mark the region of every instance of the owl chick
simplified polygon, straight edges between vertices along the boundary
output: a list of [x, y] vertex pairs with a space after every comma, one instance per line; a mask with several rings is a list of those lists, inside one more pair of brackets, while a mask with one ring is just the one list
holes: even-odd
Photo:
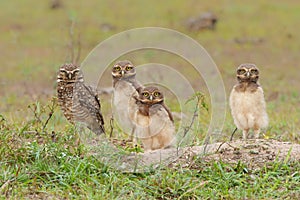
[[136, 75], [136, 71], [134, 65], [129, 61], [125, 60], [116, 62], [112, 69], [112, 73], [114, 93], [113, 98], [114, 112], [121, 126], [124, 130], [133, 134], [134, 130], [134, 126], [132, 122], [132, 116], [136, 105], [133, 96], [137, 94], [137, 89], [142, 87], [142, 85], [138, 83], [135, 77]]
[[229, 102], [233, 119], [236, 126], [243, 131], [243, 139], [247, 139], [248, 135], [249, 129], [254, 129], [254, 138], [259, 138], [260, 129], [268, 127], [268, 116], [266, 112], [266, 105], [264, 97], [263, 88], [258, 84], [259, 74], [259, 69], [253, 64], [245, 63], [247, 64], [241, 64], [237, 69], [236, 75], [238, 82], [233, 88], [231, 92]]
[[175, 129], [173, 117], [171, 113], [164, 103], [164, 97], [162, 92], [156, 87], [149, 86], [139, 90], [139, 94], [135, 96], [136, 102], [138, 108], [135, 112], [133, 119], [135, 126], [135, 134], [142, 142], [145, 151], [167, 148], [175, 144]]
[[82, 71], [80, 69], [78, 65], [72, 64], [65, 64], [60, 67], [59, 72], [57, 78], [57, 90], [58, 102], [62, 110], [64, 115], [70, 123], [79, 122], [86, 124], [89, 129], [98, 135], [105, 132], [104, 127], [104, 122], [103, 117], [101, 113], [101, 107], [100, 100], [95, 90], [90, 87], [85, 85]]

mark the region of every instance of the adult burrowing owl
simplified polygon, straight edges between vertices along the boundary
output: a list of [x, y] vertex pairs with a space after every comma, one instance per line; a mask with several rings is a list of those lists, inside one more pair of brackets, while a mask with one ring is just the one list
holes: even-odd
[[80, 69], [78, 65], [72, 64], [65, 64], [60, 67], [59, 72], [57, 78], [57, 88], [58, 102], [64, 114], [68, 121], [72, 123], [77, 122], [84, 123], [92, 131], [98, 135], [105, 132], [104, 127], [104, 121], [101, 112], [101, 108], [100, 101], [96, 92], [92, 87], [85, 85], [82, 71]]
[[135, 125], [135, 135], [142, 141], [145, 151], [153, 150], [158, 149], [162, 149], [171, 146], [175, 144], [175, 128], [173, 118], [171, 113], [164, 103], [164, 97], [161, 91], [156, 87], [149, 86], [139, 90], [139, 94], [134, 97], [136, 99], [136, 103], [138, 107], [133, 116], [133, 120]]
[[260, 129], [267, 127], [268, 123], [268, 116], [266, 112], [266, 105], [264, 97], [263, 88], [258, 84], [259, 75], [259, 71], [255, 64], [241, 64], [237, 69], [236, 75], [238, 82], [233, 88], [231, 92], [229, 101], [230, 103], [231, 113], [233, 117], [235, 125], [238, 127], [236, 128], [243, 130], [243, 139], [247, 139], [248, 135], [249, 129], [254, 129], [254, 138], [259, 138]]
[[136, 75], [136, 71], [134, 65], [129, 61], [125, 60], [116, 62], [112, 69], [113, 86], [114, 90], [113, 100], [114, 110], [114, 114], [117, 118], [119, 123], [123, 129], [127, 132], [133, 133], [134, 126], [132, 122], [131, 116], [135, 109], [136, 103], [135, 105], [135, 100], [132, 96], [137, 94], [137, 89], [143, 86], [137, 82], [135, 77]]

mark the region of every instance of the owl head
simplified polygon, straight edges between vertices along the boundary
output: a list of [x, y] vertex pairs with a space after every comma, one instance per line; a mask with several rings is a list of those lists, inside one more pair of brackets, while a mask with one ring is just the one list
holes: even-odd
[[124, 79], [128, 78], [133, 77], [136, 75], [136, 71], [134, 66], [130, 61], [126, 60], [122, 61], [120, 61], [116, 62], [112, 69], [112, 76], [115, 78], [121, 79], [125, 78]]
[[138, 99], [141, 103], [150, 105], [162, 103], [164, 101], [164, 97], [162, 92], [156, 87], [150, 86], [144, 88], [140, 90], [139, 89], [139, 94]]
[[247, 63], [243, 64], [241, 64], [237, 69], [236, 73], [237, 79], [240, 82], [252, 82], [257, 83], [257, 82], [259, 78], [259, 70], [256, 66], [255, 64]]
[[65, 82], [69, 83], [78, 82], [83, 82], [83, 75], [82, 71], [81, 71], [79, 66], [71, 63], [67, 63], [63, 65], [62, 65], [59, 70], [57, 78], [57, 82]]

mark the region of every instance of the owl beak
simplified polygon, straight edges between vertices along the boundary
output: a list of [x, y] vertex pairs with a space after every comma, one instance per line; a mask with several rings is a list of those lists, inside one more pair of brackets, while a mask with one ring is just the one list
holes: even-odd
[[125, 73], [123, 69], [121, 72], [121, 73], [123, 77]]
[[72, 78], [72, 74], [70, 72], [68, 75], [69, 80], [70, 79]]
[[247, 72], [246, 75], [248, 79], [250, 76], [250, 72]]
[[153, 96], [151, 94], [149, 98], [152, 102], [153, 99]]

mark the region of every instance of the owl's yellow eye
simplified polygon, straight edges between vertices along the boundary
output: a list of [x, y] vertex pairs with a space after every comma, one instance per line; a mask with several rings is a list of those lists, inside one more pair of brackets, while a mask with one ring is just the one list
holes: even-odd
[[121, 67], [119, 66], [117, 66], [115, 67], [114, 68], [115, 71], [120, 71], [121, 69]]
[[71, 73], [76, 74], [77, 74], [81, 71], [78, 70], [75, 70]]
[[144, 96], [147, 97], [149, 96], [149, 93], [145, 92], [141, 94]]
[[161, 94], [158, 92], [154, 92], [153, 96], [154, 95], [156, 97], [157, 97]]
[[252, 74], [258, 75], [256, 74], [258, 74], [258, 70], [254, 69], [249, 72]]
[[237, 69], [237, 74], [240, 75], [244, 74], [245, 72], [246, 74], [246, 70], [244, 69], [239, 69], [238, 71]]
[[133, 67], [131, 66], [126, 66], [125, 70], [126, 68], [126, 71], [129, 71], [133, 69]]

